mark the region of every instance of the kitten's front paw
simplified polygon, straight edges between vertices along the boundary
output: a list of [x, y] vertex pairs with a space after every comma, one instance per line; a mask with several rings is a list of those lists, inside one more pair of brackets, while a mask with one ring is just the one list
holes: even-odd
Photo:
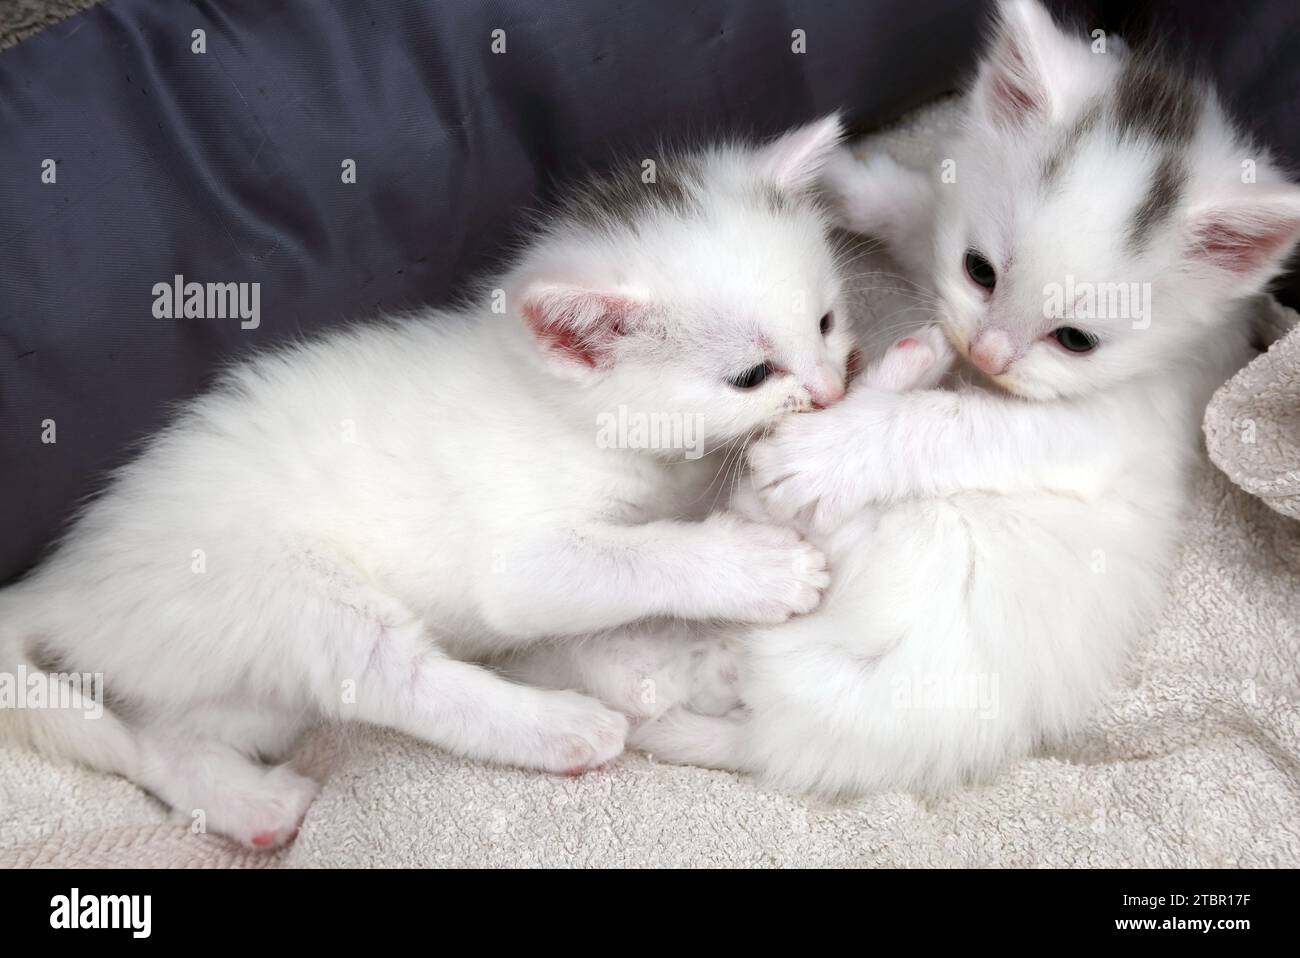
[[577, 775], [604, 765], [622, 753], [628, 729], [627, 718], [607, 708], [594, 699], [577, 693], [556, 691], [548, 694], [546, 707], [540, 716], [540, 748], [531, 765], [548, 772]]
[[711, 520], [726, 527], [726, 538], [737, 581], [720, 583], [720, 608], [716, 614], [735, 621], [757, 624], [778, 624], [794, 616], [811, 612], [818, 606], [830, 580], [825, 556], [791, 528], [747, 522], [722, 514]]
[[837, 418], [824, 413], [793, 417], [778, 425], [769, 437], [756, 444], [750, 451], [750, 460], [755, 486], [766, 510], [776, 520], [786, 522], [804, 521], [821, 530], [833, 529], [865, 505], [868, 500], [861, 492], [861, 475], [847, 464], [842, 435]]
[[891, 348], [864, 376], [865, 385], [870, 388], [899, 393], [917, 389], [931, 389], [938, 385], [955, 360], [955, 352], [938, 326], [929, 325], [896, 342]]

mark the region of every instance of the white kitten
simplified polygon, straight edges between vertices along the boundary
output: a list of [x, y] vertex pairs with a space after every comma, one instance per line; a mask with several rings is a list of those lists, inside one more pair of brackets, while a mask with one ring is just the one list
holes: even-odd
[[[547, 636], [587, 633], [654, 616], [775, 623], [815, 608], [828, 581], [823, 557], [790, 529], [708, 512], [723, 453], [779, 416], [832, 404], [843, 395], [849, 324], [823, 320], [839, 310], [840, 278], [826, 214], [811, 193], [819, 170], [841, 135], [832, 117], [755, 150], [731, 146], [660, 161], [656, 182], [642, 183], [639, 164], [626, 176], [596, 180], [568, 199], [493, 292], [466, 309], [365, 326], [255, 359], [232, 370], [219, 389], [197, 400], [82, 513], [48, 561], [0, 595], [1, 665], [104, 673], [110, 711], [97, 722], [72, 709], [0, 713], [0, 735], [130, 777], [186, 815], [202, 809], [208, 828], [261, 848], [290, 838], [317, 786], [285, 767], [267, 768], [314, 721], [349, 718], [399, 729], [462, 755], [558, 772], [598, 767], [623, 749], [626, 720], [588, 697], [521, 686], [469, 661]], [[602, 420], [619, 413], [688, 421], [719, 455], [691, 460], [682, 449], [644, 450], [636, 438], [599, 442]]]
[[758, 772], [780, 785], [838, 795], [889, 787], [935, 790], [986, 777], [1008, 760], [1070, 733], [1098, 703], [1127, 649], [1161, 605], [1207, 396], [1248, 357], [1243, 301], [1276, 274], [1300, 232], [1300, 188], [1286, 181], [1264, 153], [1233, 132], [1211, 89], [1119, 47], [1104, 55], [1059, 29], [1035, 2], [1003, 5], [998, 30], [972, 91], [965, 134], [951, 148], [957, 182], [905, 171], [882, 161], [866, 172], [839, 161], [830, 176], [854, 227], [887, 231], [904, 258], [929, 265], [944, 334], [979, 372], [953, 390], [924, 389], [946, 363], [946, 344], [932, 332], [893, 352], [832, 411], [785, 421], [750, 454], [763, 507], [774, 517], [812, 524], [832, 565], [835, 580], [819, 612], [786, 625], [747, 632], [740, 690], [749, 712], [713, 719], [677, 707], [637, 732], [633, 740], [661, 758]]

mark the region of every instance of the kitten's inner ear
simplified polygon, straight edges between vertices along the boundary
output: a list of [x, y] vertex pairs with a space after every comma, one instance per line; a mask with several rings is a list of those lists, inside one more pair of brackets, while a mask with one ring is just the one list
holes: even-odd
[[1293, 188], [1283, 191], [1267, 192], [1232, 204], [1218, 203], [1200, 206], [1189, 212], [1189, 257], [1205, 262], [1243, 281], [1264, 283], [1282, 268], [1284, 260], [1300, 238], [1300, 189]]
[[521, 314], [528, 328], [547, 352], [568, 364], [581, 368], [594, 369], [609, 363], [614, 344], [631, 329], [644, 305], [625, 295], [607, 293], [570, 285], [536, 282], [524, 286], [521, 296]]
[[976, 83], [976, 95], [995, 124], [1010, 128], [1022, 127], [1032, 122], [1045, 122], [1053, 116], [1054, 102], [1051, 80], [1053, 69], [1057, 69], [1069, 40], [1056, 26], [1048, 12], [1034, 0], [1014, 0], [1001, 4], [998, 10], [994, 39], [986, 55]]
[[761, 177], [783, 192], [800, 193], [809, 191], [813, 188], [824, 165], [843, 136], [843, 127], [838, 114], [833, 114], [787, 133], [761, 148], [757, 156]]

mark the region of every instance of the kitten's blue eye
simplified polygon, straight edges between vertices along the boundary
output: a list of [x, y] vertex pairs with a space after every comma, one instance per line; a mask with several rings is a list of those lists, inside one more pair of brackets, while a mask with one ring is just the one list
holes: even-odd
[[964, 267], [969, 278], [979, 286], [986, 290], [991, 290], [995, 287], [997, 278], [995, 269], [985, 256], [975, 249], [967, 249], [964, 258]]
[[737, 389], [747, 390], [755, 388], [766, 380], [772, 371], [768, 363], [763, 363], [729, 378], [728, 382]]
[[828, 312], [821, 318], [819, 327], [822, 335], [824, 336], [829, 334], [833, 328], [834, 324], [833, 312]]
[[1089, 352], [1096, 348], [1099, 341], [1097, 337], [1092, 334], [1074, 327], [1062, 327], [1053, 331], [1050, 336], [1069, 352], [1080, 354]]

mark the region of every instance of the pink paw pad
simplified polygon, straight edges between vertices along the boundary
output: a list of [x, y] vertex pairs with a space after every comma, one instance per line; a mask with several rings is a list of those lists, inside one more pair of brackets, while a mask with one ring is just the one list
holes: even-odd
[[275, 840], [275, 832], [259, 832], [252, 837], [252, 845], [259, 847], [266, 847], [272, 844]]
[[562, 774], [568, 777], [575, 778], [584, 776], [585, 774], [604, 771], [608, 766], [608, 762], [593, 766], [579, 766], [568, 769]]
[[910, 337], [906, 337], [896, 343], [896, 348], [901, 349], [911, 348], [919, 344], [917, 339]]

